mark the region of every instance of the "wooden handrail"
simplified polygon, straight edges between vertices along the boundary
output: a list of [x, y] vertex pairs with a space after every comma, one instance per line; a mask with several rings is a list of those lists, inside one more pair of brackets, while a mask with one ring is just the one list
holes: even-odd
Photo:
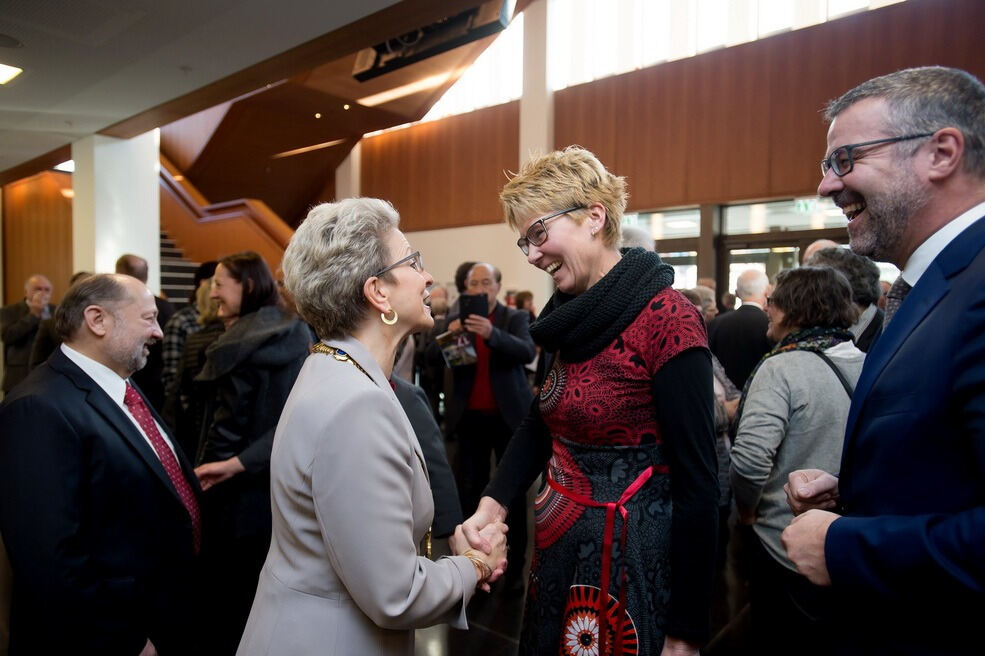
[[180, 172], [167, 157], [162, 154], [160, 176], [163, 194], [161, 200], [161, 225], [179, 245], [190, 259], [201, 261], [216, 259], [236, 251], [253, 250], [263, 256], [272, 270], [278, 266], [283, 253], [293, 234], [293, 230], [263, 201], [247, 198], [211, 203], [189, 182], [182, 177]]

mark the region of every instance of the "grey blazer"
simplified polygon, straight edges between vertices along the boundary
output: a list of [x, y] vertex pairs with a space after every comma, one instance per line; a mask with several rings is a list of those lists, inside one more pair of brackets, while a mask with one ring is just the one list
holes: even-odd
[[458, 556], [432, 561], [418, 554], [418, 546], [432, 521], [434, 504], [419, 443], [384, 374], [365, 347], [353, 338], [325, 343], [345, 351], [367, 372], [329, 355], [314, 353], [307, 358], [284, 408], [275, 435], [271, 461], [272, 541], [238, 655], [413, 655], [413, 629], [443, 622], [466, 629], [465, 607], [476, 589], [476, 574], [468, 558]]

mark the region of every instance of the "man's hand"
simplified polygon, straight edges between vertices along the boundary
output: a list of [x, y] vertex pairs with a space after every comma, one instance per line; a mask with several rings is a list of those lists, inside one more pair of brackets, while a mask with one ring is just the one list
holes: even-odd
[[465, 329], [470, 332], [480, 335], [485, 339], [489, 339], [493, 328], [491, 321], [487, 317], [483, 317], [478, 315], [470, 314], [465, 318], [464, 323]]
[[138, 656], [158, 656], [158, 652], [153, 644], [149, 638], [144, 647]]
[[826, 586], [831, 585], [830, 575], [827, 569], [824, 549], [827, 531], [830, 525], [841, 516], [834, 513], [816, 509], [812, 509], [794, 518], [790, 525], [782, 532], [781, 539], [788, 556], [799, 572], [815, 585]]
[[838, 479], [825, 471], [817, 469], [806, 469], [793, 471], [788, 476], [788, 481], [784, 486], [788, 504], [795, 515], [799, 515], [811, 509], [817, 509], [828, 510], [836, 507], [839, 500]]
[[40, 290], [33, 293], [25, 299], [29, 312], [36, 317], [41, 317], [44, 310], [51, 296]]
[[203, 491], [207, 490], [211, 487], [228, 479], [235, 475], [245, 471], [245, 467], [237, 456], [223, 461], [212, 462], [201, 465], [193, 471], [198, 478]]

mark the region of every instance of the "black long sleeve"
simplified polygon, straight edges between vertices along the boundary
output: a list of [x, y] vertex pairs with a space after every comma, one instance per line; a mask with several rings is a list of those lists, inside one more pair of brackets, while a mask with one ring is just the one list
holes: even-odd
[[526, 491], [544, 468], [551, 455], [551, 444], [549, 434], [540, 414], [537, 397], [535, 398], [526, 417], [522, 421], [514, 433], [492, 480], [483, 492], [483, 496], [490, 496], [504, 506], [508, 506], [510, 501]]
[[695, 348], [685, 351], [668, 361], [653, 378], [652, 387], [658, 422], [670, 467], [673, 510], [671, 534], [671, 585], [667, 635], [698, 642], [707, 641], [715, 564], [718, 524], [718, 487], [715, 445], [713, 372], [709, 351]]

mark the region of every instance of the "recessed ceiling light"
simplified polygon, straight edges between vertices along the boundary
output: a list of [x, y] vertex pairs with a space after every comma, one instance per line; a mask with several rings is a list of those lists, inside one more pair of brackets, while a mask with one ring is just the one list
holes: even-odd
[[344, 104], [343, 107], [344, 110], [348, 110], [350, 109], [350, 105], [348, 104]]
[[320, 114], [322, 113], [315, 113], [314, 116], [316, 119], [320, 119], [322, 115]]
[[0, 84], [5, 84], [13, 79], [23, 72], [23, 69], [16, 67], [3, 64], [0, 64]]

